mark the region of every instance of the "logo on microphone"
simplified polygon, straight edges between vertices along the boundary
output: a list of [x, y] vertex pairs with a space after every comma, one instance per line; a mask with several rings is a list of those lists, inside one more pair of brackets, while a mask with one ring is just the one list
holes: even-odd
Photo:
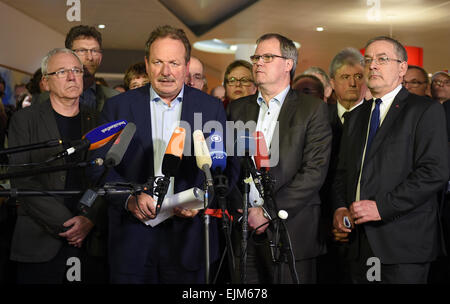
[[222, 142], [222, 138], [221, 136], [217, 134], [213, 134], [211, 137], [211, 141], [214, 142]]

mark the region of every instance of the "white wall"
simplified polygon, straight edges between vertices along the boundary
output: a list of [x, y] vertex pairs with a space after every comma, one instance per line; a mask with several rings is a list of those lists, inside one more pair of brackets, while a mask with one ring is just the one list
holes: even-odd
[[0, 3], [0, 64], [28, 72], [33, 74], [40, 66], [40, 61], [46, 54], [50, 50], [57, 47], [64, 47], [65, 36], [31, 18], [19, 11], [1, 2]]

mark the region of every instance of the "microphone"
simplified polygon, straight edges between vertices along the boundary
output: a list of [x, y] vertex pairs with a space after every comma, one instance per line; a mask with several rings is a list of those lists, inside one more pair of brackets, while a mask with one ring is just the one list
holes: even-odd
[[256, 167], [259, 172], [262, 169], [266, 171], [270, 170], [269, 169], [269, 155], [268, 151], [267, 146], [263, 132], [259, 131], [256, 131], [252, 134], [255, 140], [256, 148], [256, 152], [254, 158]]
[[72, 154], [80, 150], [86, 149], [88, 146], [90, 150], [97, 149], [103, 146], [123, 130], [123, 129], [127, 124], [126, 120], [114, 121], [116, 122], [107, 123], [95, 128], [84, 135], [82, 139], [75, 145], [63, 151], [58, 153], [46, 160], [47, 163], [67, 156]]
[[158, 215], [162, 205], [170, 183], [170, 178], [176, 175], [179, 166], [180, 166], [182, 158], [184, 148], [186, 131], [181, 127], [177, 127], [174, 131], [167, 146], [163, 159], [162, 166], [162, 172], [164, 177], [157, 179], [155, 193], [158, 197], [155, 214]]
[[12, 147], [0, 150], [0, 155], [6, 154], [10, 154], [15, 153], [27, 151], [41, 148], [54, 147], [63, 144], [63, 141], [59, 139], [52, 139], [50, 140], [34, 144], [24, 145], [25, 146]]
[[210, 148], [210, 154], [212, 162], [211, 168], [212, 172], [216, 172], [219, 174], [224, 171], [225, 171], [227, 159], [227, 155], [224, 148], [223, 135], [219, 132], [213, 131], [208, 138], [207, 142]]
[[130, 121], [120, 132], [120, 133], [107, 153], [105, 157], [104, 166], [104, 171], [95, 184], [94, 189], [87, 189], [83, 196], [81, 198], [78, 205], [82, 213], [86, 214], [88, 209], [90, 208], [98, 196], [97, 191], [100, 186], [104, 181], [110, 168], [118, 165], [121, 161], [133, 137], [136, 130], [136, 125]]
[[129, 145], [136, 131], [136, 125], [130, 121], [124, 128], [116, 139], [111, 147], [107, 153], [105, 157], [105, 167], [113, 167], [118, 165], [121, 161], [128, 148]]
[[252, 177], [254, 183], [261, 197], [264, 198], [264, 190], [258, 173], [256, 170], [255, 165], [251, 157], [251, 156], [255, 155], [256, 148], [255, 143], [256, 142], [254, 137], [249, 135], [249, 130], [240, 130], [237, 132], [236, 149], [237, 156], [243, 156], [243, 160], [244, 168], [249, 171]]
[[206, 183], [209, 188], [213, 185], [213, 181], [210, 168], [212, 164], [212, 160], [202, 131], [200, 130], [195, 130], [193, 133], [194, 152], [196, 159], [197, 167], [204, 171], [206, 178]]

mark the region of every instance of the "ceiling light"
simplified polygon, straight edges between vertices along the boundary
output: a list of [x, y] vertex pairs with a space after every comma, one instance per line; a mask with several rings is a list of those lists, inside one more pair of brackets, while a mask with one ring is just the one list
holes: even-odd
[[98, 27], [99, 29], [103, 29], [107, 26], [104, 24], [99, 24]]
[[324, 31], [324, 27], [316, 27], [316, 31], [320, 32]]

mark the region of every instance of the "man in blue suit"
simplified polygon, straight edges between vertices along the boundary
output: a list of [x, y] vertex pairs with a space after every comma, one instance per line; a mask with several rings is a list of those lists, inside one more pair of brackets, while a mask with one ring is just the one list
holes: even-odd
[[[163, 25], [152, 32], [146, 44], [146, 68], [151, 84], [116, 96], [108, 100], [102, 112], [103, 122], [124, 119], [137, 125], [137, 130], [120, 164], [110, 171], [108, 181], [122, 181], [142, 184], [148, 181], [149, 177], [162, 176], [161, 170], [163, 157], [173, 131], [177, 126], [181, 126], [180, 121], [187, 122], [191, 129], [186, 128], [186, 144], [192, 143], [192, 132], [196, 129], [203, 128], [205, 122], [216, 121], [221, 128], [225, 126], [226, 114], [220, 101], [198, 90], [184, 85], [185, 78], [188, 73], [191, 46], [183, 30]], [[109, 219], [110, 223], [109, 250], [112, 283], [204, 283], [205, 275], [205, 255], [204, 228], [201, 215], [197, 210], [175, 209], [175, 216], [154, 227], [148, 226], [142, 222], [155, 217], [155, 202], [151, 190], [135, 196], [112, 196], [109, 200]], [[178, 172], [171, 182], [168, 194], [175, 193], [194, 187], [203, 188], [204, 178], [203, 172], [197, 168], [195, 158], [192, 154], [183, 156]], [[212, 220], [210, 224], [210, 257], [212, 262], [218, 258], [218, 233], [216, 221]]]

